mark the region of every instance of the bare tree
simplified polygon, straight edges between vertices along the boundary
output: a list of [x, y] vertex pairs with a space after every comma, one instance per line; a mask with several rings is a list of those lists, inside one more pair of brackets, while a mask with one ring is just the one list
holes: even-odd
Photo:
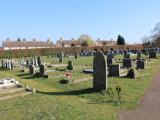
[[142, 44], [143, 44], [145, 48], [147, 48], [151, 46], [151, 40], [152, 42], [151, 38], [145, 35], [145, 36], [142, 37]]
[[160, 45], [160, 23], [157, 23], [152, 31], [151, 30], [152, 36], [151, 34], [152, 40], [157, 47], [159, 47]]
[[151, 31], [149, 36], [144, 36], [142, 39], [143, 45], [146, 47], [160, 47], [160, 22], [158, 23], [157, 23], [153, 29]]

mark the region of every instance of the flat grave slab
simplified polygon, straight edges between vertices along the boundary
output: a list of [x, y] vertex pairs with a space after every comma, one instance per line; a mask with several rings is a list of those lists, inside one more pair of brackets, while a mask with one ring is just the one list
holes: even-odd
[[93, 74], [93, 69], [84, 69], [83, 72], [87, 74]]

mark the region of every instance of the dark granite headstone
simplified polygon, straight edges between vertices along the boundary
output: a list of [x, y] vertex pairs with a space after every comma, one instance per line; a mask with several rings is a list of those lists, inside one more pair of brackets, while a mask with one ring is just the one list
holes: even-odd
[[106, 90], [107, 90], [107, 65], [106, 60], [104, 55], [101, 51], [97, 51], [99, 52], [96, 52], [93, 63], [93, 88], [97, 90], [97, 91]]
[[132, 68], [132, 60], [130, 59], [123, 59], [123, 67], [126, 68]]
[[120, 76], [120, 65], [118, 64], [116, 65], [108, 65], [108, 76]]

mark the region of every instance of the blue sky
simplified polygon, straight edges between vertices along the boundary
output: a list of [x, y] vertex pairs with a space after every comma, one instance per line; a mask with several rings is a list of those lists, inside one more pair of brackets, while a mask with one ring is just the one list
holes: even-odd
[[141, 42], [141, 38], [145, 35], [149, 34], [151, 29], [153, 28], [156, 23], [160, 22], [160, 6], [160, 0], [0, 0], [0, 41], [4, 40], [8, 38], [15, 40], [19, 37], [24, 38], [31, 40], [35, 38], [42, 40], [49, 38], [55, 42], [55, 41], [61, 37], [65, 39], [78, 38], [82, 34], [88, 34], [94, 39], [100, 38], [103, 39], [117, 39], [118, 34], [122, 34], [128, 43], [137, 43]]

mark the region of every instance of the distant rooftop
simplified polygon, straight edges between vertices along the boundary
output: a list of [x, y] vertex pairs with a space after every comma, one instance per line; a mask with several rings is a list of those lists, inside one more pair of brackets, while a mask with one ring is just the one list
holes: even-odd
[[49, 41], [35, 41], [37, 40], [31, 41], [14, 41], [6, 40], [8, 41], [3, 41], [2, 44], [2, 48], [11, 49], [22, 49], [37, 48], [50, 48], [54, 47], [54, 46], [53, 42]]

